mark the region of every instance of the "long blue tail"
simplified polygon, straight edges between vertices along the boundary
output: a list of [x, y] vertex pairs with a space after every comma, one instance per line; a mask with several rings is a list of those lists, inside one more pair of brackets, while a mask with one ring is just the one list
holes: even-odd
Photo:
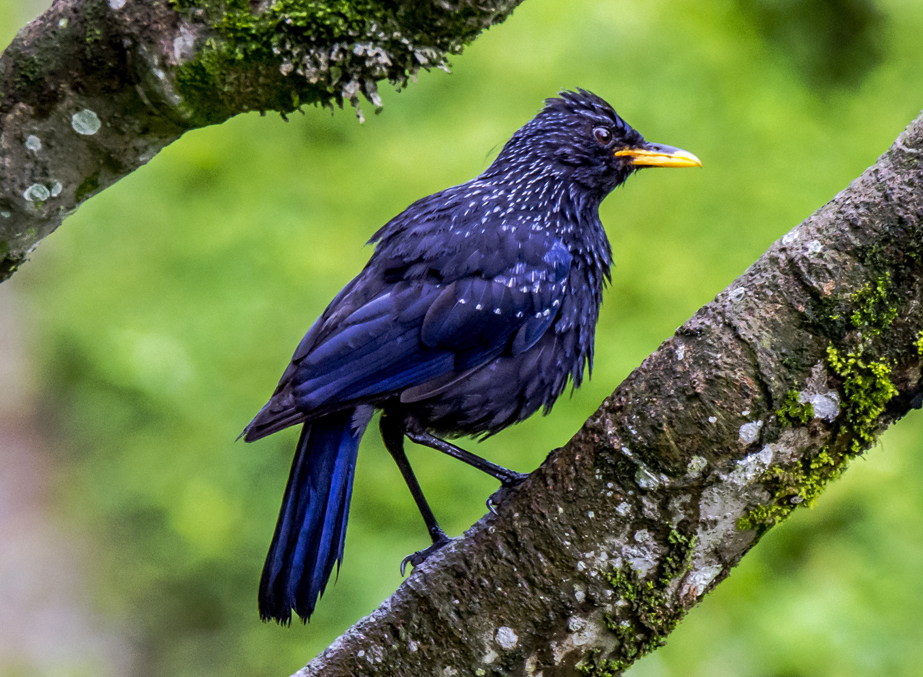
[[341, 564], [358, 447], [371, 413], [370, 406], [335, 413], [304, 424], [299, 440], [274, 535], [262, 574], [259, 593], [260, 618], [288, 625], [293, 610], [306, 622], [313, 612], [318, 598], [328, 581], [335, 562]]

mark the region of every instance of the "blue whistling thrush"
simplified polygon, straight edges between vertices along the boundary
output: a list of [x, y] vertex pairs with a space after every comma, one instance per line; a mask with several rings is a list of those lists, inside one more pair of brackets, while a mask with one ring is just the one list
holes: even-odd
[[368, 264], [335, 298], [302, 339], [270, 400], [242, 433], [248, 443], [295, 424], [303, 425], [259, 590], [260, 617], [288, 624], [292, 610], [307, 621], [336, 563], [341, 563], [358, 445], [375, 408], [381, 410], [380, 430], [426, 522], [433, 545], [404, 559], [415, 566], [448, 541], [427, 504], [403, 451], [403, 438], [440, 450], [491, 474], [501, 482], [499, 496], [528, 477], [498, 466], [440, 438], [493, 434], [543, 408], [547, 414], [570, 378], [578, 387], [593, 356], [594, 333], [605, 282], [609, 279], [612, 252], [597, 211], [602, 200], [640, 167], [700, 167], [700, 161], [686, 151], [647, 142], [601, 98], [580, 89], [546, 101], [543, 109], [512, 137], [489, 168], [473, 180], [418, 200], [379, 230], [370, 240], [377, 246]]

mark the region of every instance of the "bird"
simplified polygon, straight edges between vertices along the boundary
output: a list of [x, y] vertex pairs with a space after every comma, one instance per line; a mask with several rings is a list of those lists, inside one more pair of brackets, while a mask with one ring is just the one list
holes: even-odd
[[334, 298], [297, 347], [272, 396], [240, 435], [249, 443], [293, 425], [302, 426], [280, 512], [261, 577], [258, 596], [260, 619], [288, 625], [293, 611], [307, 623], [336, 565], [341, 566], [359, 442], [376, 411], [380, 411], [379, 430], [424, 519], [432, 544], [402, 561], [415, 567], [451, 540], [438, 525], [403, 450], [404, 438], [448, 454], [499, 479], [498, 499], [527, 478], [460, 448], [445, 438], [490, 436], [542, 409], [546, 415], [569, 382], [577, 388], [592, 368], [595, 329], [605, 284], [609, 282], [613, 253], [598, 212], [602, 200], [641, 167], [701, 167], [698, 157], [678, 148], [646, 141], [602, 97], [578, 88], [547, 99], [536, 116], [514, 133], [488, 168], [472, 180], [419, 199], [377, 231], [368, 242], [375, 248], [365, 268]]

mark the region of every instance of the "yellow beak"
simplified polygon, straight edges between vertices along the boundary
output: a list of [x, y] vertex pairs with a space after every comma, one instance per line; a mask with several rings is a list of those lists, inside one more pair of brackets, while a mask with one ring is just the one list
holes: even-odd
[[632, 165], [637, 166], [669, 167], [678, 168], [702, 166], [701, 162], [695, 155], [680, 149], [662, 144], [646, 143], [639, 147], [623, 149], [615, 152], [613, 156], [629, 158]]

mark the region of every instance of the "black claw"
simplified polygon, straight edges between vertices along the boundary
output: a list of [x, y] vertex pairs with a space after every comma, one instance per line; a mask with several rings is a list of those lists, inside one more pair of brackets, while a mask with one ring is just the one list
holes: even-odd
[[402, 561], [400, 567], [401, 577], [405, 576], [406, 567], [408, 563], [415, 569], [429, 557], [443, 547], [451, 542], [453, 539], [444, 536], [425, 549], [411, 554], [405, 557]]
[[519, 473], [515, 473], [511, 471], [509, 477], [502, 481], [501, 487], [496, 490], [487, 500], [487, 506], [489, 511], [495, 515], [497, 514], [497, 506], [504, 501], [512, 489], [522, 484], [530, 475]]

